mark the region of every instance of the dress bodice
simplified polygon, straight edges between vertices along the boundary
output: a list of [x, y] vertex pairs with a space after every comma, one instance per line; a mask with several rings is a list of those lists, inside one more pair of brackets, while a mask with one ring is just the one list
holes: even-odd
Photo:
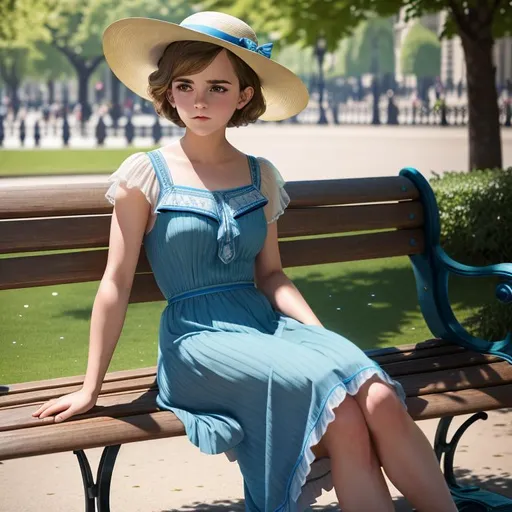
[[157, 282], [166, 298], [170, 300], [174, 297], [190, 291], [208, 287], [238, 283], [251, 283], [254, 279], [254, 262], [265, 241], [267, 224], [262, 208], [269, 200], [260, 192], [260, 176], [258, 159], [248, 156], [251, 173], [251, 185], [215, 191], [173, 184], [171, 173], [160, 151], [156, 150], [148, 153], [160, 185], [160, 191], [155, 211], [157, 215], [153, 229], [145, 237], [145, 249]]

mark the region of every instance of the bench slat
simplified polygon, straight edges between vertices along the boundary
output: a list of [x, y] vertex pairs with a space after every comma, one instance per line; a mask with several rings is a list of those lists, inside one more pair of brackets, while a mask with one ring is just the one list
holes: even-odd
[[39, 455], [99, 447], [110, 445], [179, 436], [184, 435], [184, 426], [175, 415], [167, 411], [162, 411], [154, 413], [123, 417], [122, 419], [103, 417], [90, 418], [79, 422], [64, 422], [60, 424], [44, 425], [44, 439], [41, 438], [41, 431], [37, 428], [0, 432], [0, 460], [4, 460]]
[[[121, 417], [154, 412], [158, 410], [156, 403], [157, 390], [140, 390], [136, 392], [111, 394], [99, 397], [96, 406], [86, 413], [72, 417], [74, 421], [95, 417], [105, 416], [104, 408], [109, 406], [108, 413], [108, 417]], [[14, 407], [9, 409], [3, 410], [0, 419], [0, 432], [25, 428], [37, 427], [54, 423], [53, 418], [45, 418], [41, 419], [32, 417], [32, 413], [37, 409], [38, 404], [31, 404], [20, 407]]]
[[[71, 421], [58, 424], [50, 424], [40, 428], [29, 428], [0, 432], [0, 461], [16, 458], [90, 448], [184, 435], [184, 427], [174, 414], [167, 411], [153, 413], [130, 416], [121, 418], [95, 417], [78, 421]], [[446, 415], [457, 415], [512, 406], [512, 384], [478, 389], [470, 389], [440, 394], [434, 394], [407, 398], [408, 411], [415, 420], [429, 419]], [[45, 428], [43, 439], [40, 429]]]
[[[512, 384], [512, 366], [507, 362], [497, 362], [492, 364], [475, 366], [456, 370], [451, 369], [414, 375], [407, 375], [397, 378], [402, 384], [408, 397], [420, 396], [443, 392], [485, 388], [499, 385]], [[152, 382], [140, 383], [139, 389], [135, 388], [131, 392], [127, 392], [129, 388], [121, 390], [110, 389], [108, 394], [99, 395], [97, 406], [87, 413], [76, 417], [76, 419], [101, 416], [105, 414], [102, 408], [109, 407], [108, 417], [119, 417], [145, 413], [156, 412], [157, 408], [156, 401], [157, 390], [151, 386]], [[37, 400], [28, 401], [22, 406], [3, 409], [0, 418], [0, 431], [3, 431], [40, 426], [53, 423], [53, 419], [49, 418], [42, 419], [34, 418], [30, 415], [38, 406]]]
[[398, 354], [370, 355], [371, 358], [377, 361], [381, 364], [424, 358], [425, 357], [436, 357], [444, 355], [460, 353], [466, 350], [464, 347], [457, 345], [452, 344], [443, 346], [429, 348], [428, 350], [418, 350], [412, 349], [408, 351], [403, 351]]
[[[423, 230], [413, 229], [347, 236], [287, 241], [281, 241], [280, 246], [283, 265], [288, 267], [396, 256], [422, 253], [424, 246]], [[2, 260], [0, 267], [0, 290], [101, 280], [106, 265], [108, 249], [88, 251], [8, 258]], [[151, 270], [144, 251], [141, 252], [136, 271], [138, 273], [149, 273]], [[131, 301], [141, 302], [136, 293], [142, 293], [147, 300], [155, 300], [154, 296], [134, 285]]]
[[409, 375], [402, 375], [397, 379], [402, 383], [407, 396], [419, 396], [427, 394], [440, 393], [472, 388], [476, 389], [505, 384], [512, 383], [512, 365], [506, 361], [496, 363], [453, 369]]
[[303, 207], [339, 204], [351, 204], [381, 202], [411, 200], [419, 199], [419, 192], [411, 181], [401, 176], [393, 176], [389, 177], [380, 177], [337, 179], [316, 181], [287, 182], [286, 189], [292, 200], [291, 207]]
[[289, 241], [285, 240], [280, 242], [280, 249], [283, 265], [287, 267], [305, 266], [328, 263], [344, 262], [358, 260], [399, 256], [422, 253], [424, 249], [424, 235], [421, 229], [411, 229], [369, 234]]
[[[415, 374], [436, 373], [441, 370], [455, 370], [459, 372], [465, 372], [474, 366], [502, 362], [499, 358], [467, 351], [461, 353], [431, 356], [418, 359], [405, 359], [398, 362], [381, 364], [383, 368], [394, 378], [400, 379], [404, 376], [412, 376], [413, 382]], [[80, 389], [81, 381], [74, 384], [58, 387], [8, 394], [0, 396], [0, 412], [4, 408], [45, 401]], [[104, 383], [101, 390], [101, 394], [116, 393], [132, 390], [146, 390], [155, 387], [155, 375], [145, 377]]]
[[8, 220], [0, 222], [0, 254], [7, 254], [36, 251], [108, 247], [111, 215], [95, 215], [93, 216], [39, 218]]
[[[4, 395], [0, 397], [0, 411], [7, 407], [18, 406], [31, 403], [40, 403], [81, 389], [82, 382], [76, 384], [53, 388]], [[153, 374], [152, 376], [138, 378], [104, 383], [101, 389], [101, 394], [125, 392], [132, 390], [148, 390], [156, 387], [155, 381], [157, 376]]]
[[409, 229], [423, 226], [424, 221], [423, 206], [419, 201], [409, 201], [405, 202], [373, 205], [369, 204], [365, 205], [318, 207], [292, 209], [286, 212], [278, 221], [279, 237], [294, 237], [321, 234], [340, 233], [384, 229]]
[[405, 375], [410, 375], [441, 370], [464, 368], [477, 365], [493, 363], [502, 361], [502, 359], [490, 355], [477, 353], [470, 351], [465, 351], [461, 353], [451, 354], [442, 356], [438, 356], [381, 364], [382, 368], [391, 376], [395, 378]]
[[[50, 285], [94, 281], [101, 279], [106, 266], [108, 252], [106, 249], [77, 252], [7, 258], [1, 260], [0, 271], [0, 289], [11, 289]], [[150, 272], [151, 270], [144, 251], [141, 251], [136, 272]]]
[[512, 384], [488, 387], [480, 389], [470, 389], [454, 392], [431, 394], [418, 397], [411, 397], [407, 399], [407, 404], [409, 412], [413, 419], [418, 420], [423, 420], [447, 416], [465, 414], [469, 414], [481, 411], [486, 411], [504, 408], [512, 407]]
[[94, 183], [42, 184], [31, 186], [23, 186], [21, 179], [19, 186], [3, 186], [0, 180], [0, 219], [55, 216], [66, 215], [86, 215], [111, 213], [112, 205], [103, 197], [108, 187], [106, 181]]
[[[112, 205], [103, 197], [109, 185], [103, 177], [98, 182], [86, 183], [24, 185], [21, 178], [18, 185], [3, 185], [0, 180], [0, 219], [73, 215], [107, 214], [112, 212]], [[400, 201], [418, 199], [419, 193], [413, 184], [406, 178], [399, 176], [379, 177], [314, 181], [295, 181], [286, 183], [286, 189], [292, 199], [289, 208], [343, 204]]]
[[[416, 228], [423, 225], [423, 207], [419, 201], [407, 201], [407, 202], [372, 205], [340, 206], [290, 209], [279, 220], [278, 225], [280, 238], [289, 237], [383, 229], [394, 229]], [[111, 214], [90, 216], [14, 219], [0, 222], [0, 254], [46, 250], [108, 247]]]
[[[13, 394], [50, 389], [81, 384], [86, 375], [75, 375], [73, 376], [56, 378], [38, 381], [25, 382], [12, 384], [8, 386], [9, 394]], [[156, 366], [130, 370], [122, 370], [106, 373], [103, 384], [119, 381], [129, 381], [133, 379], [137, 379], [147, 377], [155, 377]], [[0, 408], [2, 404], [2, 393], [0, 387]]]

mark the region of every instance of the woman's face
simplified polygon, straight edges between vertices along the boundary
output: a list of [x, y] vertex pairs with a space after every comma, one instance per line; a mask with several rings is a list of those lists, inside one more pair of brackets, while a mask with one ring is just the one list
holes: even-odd
[[241, 109], [251, 100], [254, 90], [248, 86], [244, 91], [240, 91], [240, 84], [232, 64], [225, 49], [216, 56], [209, 66], [202, 71], [193, 75], [176, 77], [171, 83], [171, 105], [176, 108], [179, 115], [185, 126], [196, 134], [204, 136], [226, 127], [236, 109]]

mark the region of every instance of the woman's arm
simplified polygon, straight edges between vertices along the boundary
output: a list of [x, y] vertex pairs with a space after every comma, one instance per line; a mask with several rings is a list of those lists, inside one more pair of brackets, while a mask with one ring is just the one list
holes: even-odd
[[272, 304], [274, 308], [279, 310], [284, 314], [297, 320], [305, 324], [314, 325], [322, 325], [305, 300], [302, 295], [292, 282], [283, 272], [278, 243], [277, 222], [269, 223], [266, 239], [263, 247], [256, 259], [255, 272], [255, 278], [258, 289], [262, 291]]
[[91, 316], [89, 350], [87, 369], [82, 389], [78, 392], [63, 396], [57, 400], [52, 400], [42, 405], [33, 415], [42, 418], [59, 413], [55, 421], [62, 421], [74, 415], [87, 410], [95, 404], [123, 326], [136, 267], [149, 214], [150, 206], [142, 192], [136, 188], [128, 189], [120, 184], [116, 196], [116, 200], [112, 218], [107, 265], [96, 295]]
[[106, 268], [94, 302], [91, 319], [89, 353], [86, 377], [84, 381], [84, 388], [94, 394], [98, 394], [123, 326], [136, 267], [148, 218], [150, 205], [140, 190], [135, 188], [129, 189], [119, 185], [111, 225], [108, 258]]

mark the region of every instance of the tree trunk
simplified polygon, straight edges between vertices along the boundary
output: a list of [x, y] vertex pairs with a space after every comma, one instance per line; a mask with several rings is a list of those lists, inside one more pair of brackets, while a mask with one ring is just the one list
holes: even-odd
[[81, 118], [82, 124], [88, 121], [90, 117], [91, 113], [91, 108], [88, 99], [88, 89], [89, 81], [91, 74], [91, 70], [87, 67], [85, 65], [77, 66], [78, 82], [78, 101], [81, 106]]
[[121, 82], [114, 73], [110, 71], [111, 93], [111, 104], [110, 115], [113, 122], [113, 126], [117, 129], [118, 125], [118, 121], [122, 114], [122, 110], [120, 102], [120, 98]]
[[48, 79], [47, 82], [48, 100], [48, 104], [52, 105], [55, 101], [55, 81], [52, 79]]
[[19, 82], [15, 77], [6, 82], [7, 89], [10, 100], [10, 105], [13, 111], [15, 119], [16, 118], [20, 109], [19, 88]]
[[13, 110], [15, 118], [16, 117], [20, 107], [20, 103], [18, 91], [21, 79], [18, 75], [15, 63], [11, 62], [9, 66], [9, 59], [0, 57], [0, 77], [5, 84], [7, 91], [7, 95], [10, 101], [10, 106]]
[[492, 168], [502, 168], [502, 152], [497, 91], [495, 81], [496, 70], [493, 61], [493, 51], [494, 41], [490, 27], [481, 30], [487, 32], [474, 39], [462, 34], [461, 35], [466, 64], [467, 87], [469, 118], [469, 170]]

